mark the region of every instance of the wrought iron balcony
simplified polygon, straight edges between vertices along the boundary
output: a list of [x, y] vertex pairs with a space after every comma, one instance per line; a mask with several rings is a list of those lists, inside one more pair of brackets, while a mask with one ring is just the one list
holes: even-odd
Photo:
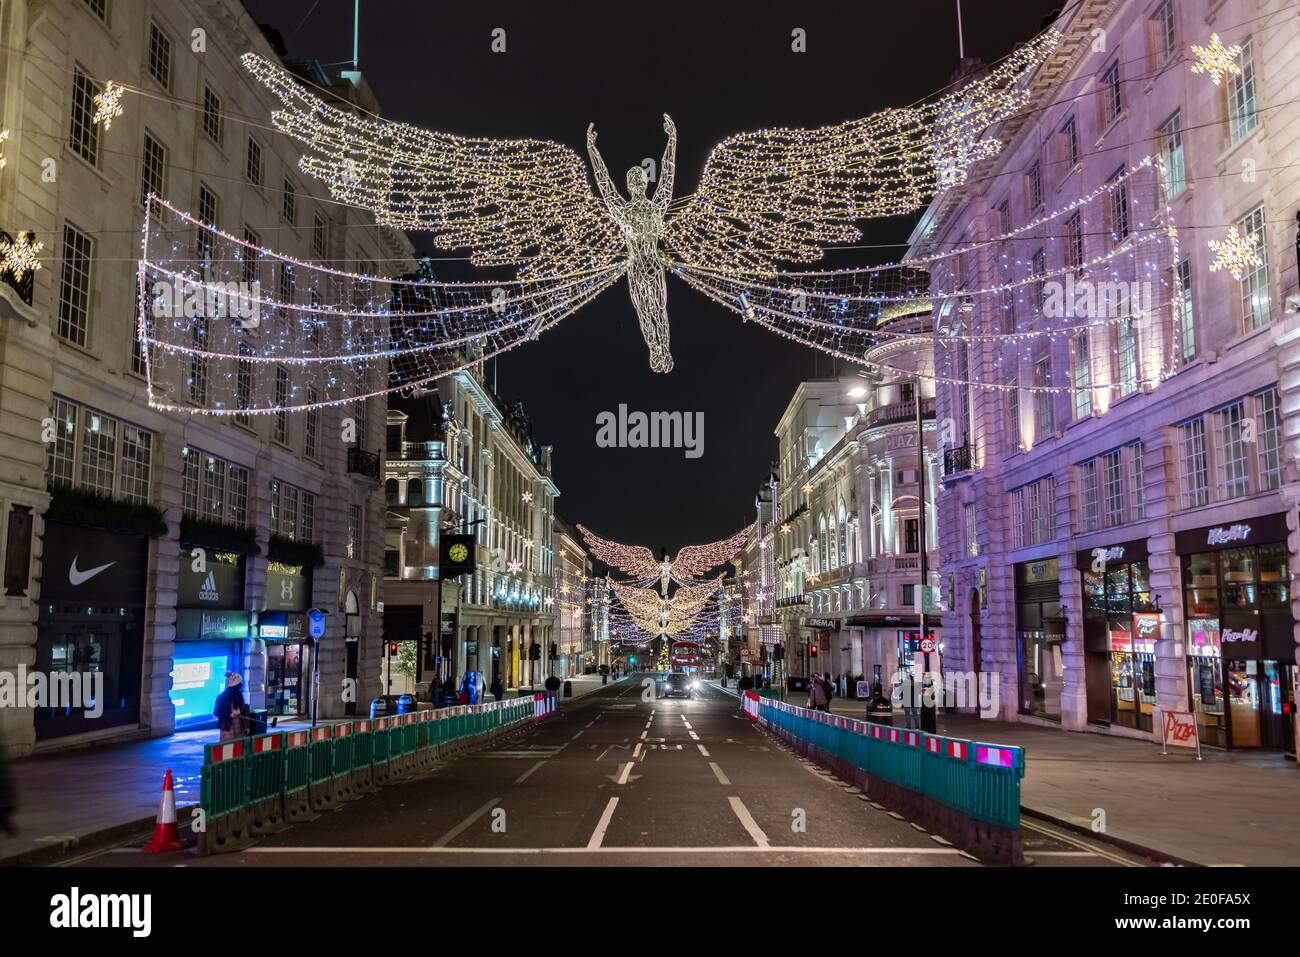
[[380, 478], [380, 457], [378, 453], [351, 446], [347, 451], [347, 469], [349, 473], [363, 476], [378, 482]]
[[960, 472], [973, 470], [975, 466], [975, 456], [973, 447], [968, 443], [959, 447], [945, 450], [943, 471], [945, 476]]

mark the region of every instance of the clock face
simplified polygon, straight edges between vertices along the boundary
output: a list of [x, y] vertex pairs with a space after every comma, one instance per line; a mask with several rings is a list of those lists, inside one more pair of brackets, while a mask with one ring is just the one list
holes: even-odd
[[457, 543], [450, 546], [448, 550], [448, 555], [451, 560], [456, 563], [464, 562], [468, 557], [468, 548], [463, 544]]

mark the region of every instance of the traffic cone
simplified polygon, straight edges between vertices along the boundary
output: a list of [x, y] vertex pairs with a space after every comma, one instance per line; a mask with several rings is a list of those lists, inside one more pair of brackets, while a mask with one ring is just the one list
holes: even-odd
[[165, 775], [162, 794], [156, 820], [155, 830], [151, 841], [142, 848], [143, 853], [161, 853], [181, 850], [182, 846], [178, 838], [178, 831], [172, 771], [168, 769]]

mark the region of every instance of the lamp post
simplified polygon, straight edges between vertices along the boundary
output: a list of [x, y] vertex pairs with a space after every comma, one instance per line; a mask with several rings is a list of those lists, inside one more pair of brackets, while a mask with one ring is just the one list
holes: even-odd
[[934, 695], [925, 695], [924, 682], [930, 671], [930, 655], [927, 628], [926, 602], [928, 583], [926, 476], [925, 449], [922, 410], [922, 377], [918, 374], [915, 379], [914, 398], [916, 418], [918, 457], [919, 527], [919, 568], [920, 586], [918, 610], [919, 633], [923, 655], [922, 695], [921, 708], [921, 727], [924, 732], [932, 734], [937, 732], [937, 718]]

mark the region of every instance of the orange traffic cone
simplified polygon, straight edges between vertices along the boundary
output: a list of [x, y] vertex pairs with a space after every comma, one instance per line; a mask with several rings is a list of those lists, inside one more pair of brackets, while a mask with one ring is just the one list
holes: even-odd
[[142, 848], [143, 853], [155, 853], [177, 851], [183, 849], [178, 837], [178, 831], [172, 771], [168, 769], [165, 775], [162, 795], [156, 820], [155, 830], [151, 841]]

